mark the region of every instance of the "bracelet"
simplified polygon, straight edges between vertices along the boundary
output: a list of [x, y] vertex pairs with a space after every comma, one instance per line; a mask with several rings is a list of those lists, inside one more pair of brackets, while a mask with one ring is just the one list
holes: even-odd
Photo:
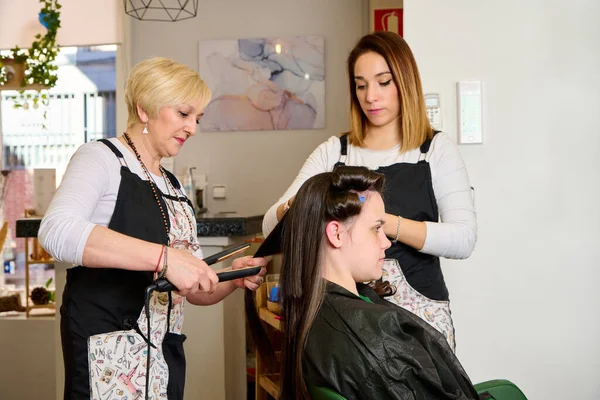
[[398, 216], [397, 227], [395, 239], [394, 238], [393, 242], [396, 243], [399, 241], [400, 229], [400, 222], [402, 218], [403, 217]]
[[160, 250], [160, 255], [158, 257], [158, 261], [156, 263], [156, 268], [154, 268], [154, 272], [155, 274], [158, 273], [158, 268], [160, 265], [160, 259], [162, 258], [163, 254], [165, 251], [165, 245], [163, 244], [161, 249]]
[[164, 251], [164, 260], [163, 267], [159, 273], [158, 274], [157, 279], [159, 279], [163, 278], [166, 274], [168, 267], [167, 257], [168, 253], [168, 246], [165, 246]]

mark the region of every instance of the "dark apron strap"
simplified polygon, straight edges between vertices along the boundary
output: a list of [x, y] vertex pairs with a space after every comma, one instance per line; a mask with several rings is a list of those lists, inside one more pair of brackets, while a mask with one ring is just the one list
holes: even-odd
[[348, 133], [346, 133], [339, 137], [341, 148], [339, 161], [334, 165], [334, 169], [340, 166], [344, 166], [346, 161], [348, 144]]
[[347, 155], [348, 137], [348, 132], [340, 137], [341, 150], [341, 154], [342, 156], [346, 156]]
[[420, 151], [425, 154], [428, 153], [431, 144], [433, 139], [440, 131], [435, 131], [434, 129], [433, 134], [431, 139], [427, 139], [420, 147]]
[[115, 145], [108, 140], [106, 139], [100, 139], [97, 141], [101, 142], [111, 149], [111, 150], [117, 157], [121, 159], [125, 157], [123, 155], [116, 147]]

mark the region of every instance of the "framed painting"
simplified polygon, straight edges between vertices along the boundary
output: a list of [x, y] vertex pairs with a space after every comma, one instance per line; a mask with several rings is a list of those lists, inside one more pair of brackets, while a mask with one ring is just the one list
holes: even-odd
[[212, 97], [200, 123], [200, 129], [205, 132], [214, 131], [290, 130], [313, 129], [321, 129], [325, 127], [325, 85], [324, 40], [323, 36], [295, 36], [229, 40], [208, 40], [199, 42], [199, 73], [212, 91]]

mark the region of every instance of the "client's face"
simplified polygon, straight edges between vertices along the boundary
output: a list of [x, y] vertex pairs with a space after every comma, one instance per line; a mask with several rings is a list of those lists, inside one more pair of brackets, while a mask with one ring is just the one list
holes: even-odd
[[382, 267], [385, 256], [385, 251], [391, 244], [384, 232], [383, 226], [385, 219], [385, 210], [382, 198], [379, 193], [374, 192], [367, 195], [366, 199], [360, 214], [355, 220], [350, 233], [350, 242], [346, 249], [347, 260], [350, 267], [352, 276], [356, 282], [364, 282], [379, 279], [382, 274]]

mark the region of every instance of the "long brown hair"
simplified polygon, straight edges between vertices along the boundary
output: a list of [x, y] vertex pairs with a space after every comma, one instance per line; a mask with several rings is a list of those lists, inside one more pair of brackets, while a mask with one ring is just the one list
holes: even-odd
[[282, 310], [283, 345], [282, 346], [280, 399], [309, 399], [303, 375], [302, 362], [304, 349], [311, 327], [323, 301], [326, 281], [322, 278], [321, 265], [322, 248], [327, 223], [334, 220], [342, 222], [349, 221], [360, 213], [362, 206], [358, 193], [368, 191], [382, 192], [384, 181], [384, 176], [363, 167], [354, 167], [344, 166], [336, 169], [332, 172], [318, 174], [307, 180], [299, 190], [286, 216], [286, 221], [283, 229], [282, 252], [282, 266], [280, 274], [280, 298]]
[[433, 131], [427, 116], [420, 75], [413, 54], [408, 45], [402, 37], [392, 32], [378, 31], [362, 37], [351, 52], [347, 60], [347, 68], [351, 97], [349, 142], [363, 148], [368, 124], [368, 120], [361, 108], [356, 92], [356, 86], [354, 70], [357, 59], [365, 53], [373, 52], [383, 57], [389, 68], [398, 91], [400, 107], [400, 131], [398, 132], [401, 143], [400, 151], [406, 151], [417, 148], [426, 140], [433, 137]]

